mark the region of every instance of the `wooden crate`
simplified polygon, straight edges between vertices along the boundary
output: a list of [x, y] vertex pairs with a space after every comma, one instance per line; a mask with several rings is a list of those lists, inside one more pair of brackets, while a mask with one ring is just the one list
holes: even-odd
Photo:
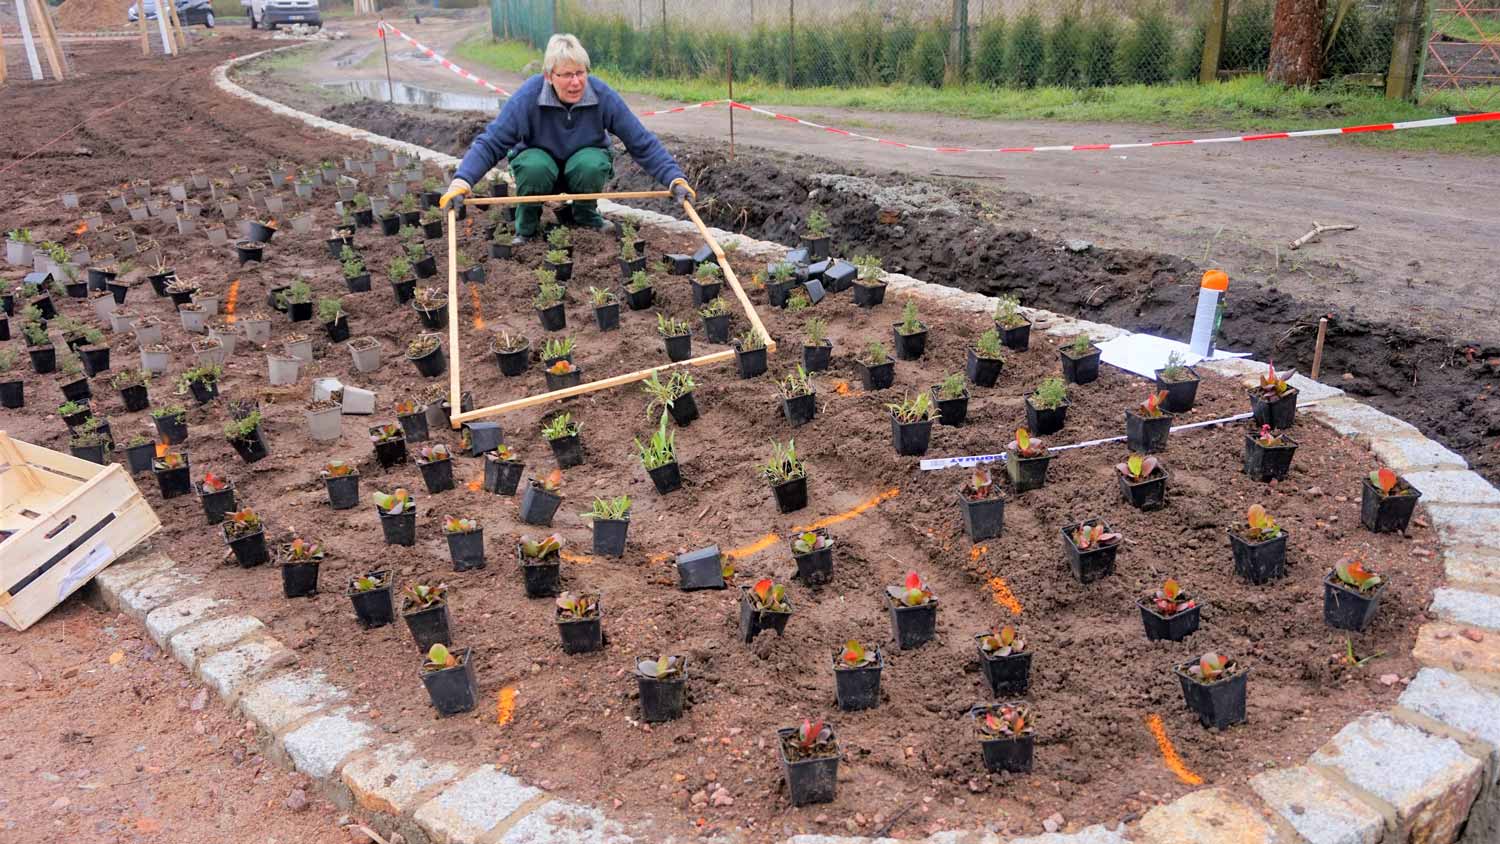
[[116, 463], [104, 466], [14, 439], [0, 430], [0, 591], [0, 621], [19, 631], [29, 627], [120, 556], [161, 528], [159, 520], [125, 469]]

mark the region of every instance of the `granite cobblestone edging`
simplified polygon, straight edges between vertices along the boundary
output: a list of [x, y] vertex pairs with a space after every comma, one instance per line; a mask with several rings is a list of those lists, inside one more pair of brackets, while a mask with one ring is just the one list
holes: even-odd
[[[1471, 470], [1461, 457], [1422, 436], [1414, 427], [1347, 397], [1337, 388], [1298, 378], [1304, 414], [1368, 446], [1379, 459], [1413, 480], [1424, 493], [1423, 507], [1436, 532], [1446, 583], [1436, 591], [1429, 611], [1435, 620], [1421, 627], [1413, 654], [1423, 666], [1388, 713], [1361, 713], [1299, 766], [1259, 773], [1245, 790], [1205, 787], [1150, 810], [1136, 823], [1091, 826], [1077, 831], [1007, 839], [982, 831], [936, 833], [927, 844], [1491, 844], [1500, 840], [1500, 494]], [[106, 605], [142, 621], [153, 639], [257, 724], [282, 760], [311, 775], [338, 804], [372, 813], [371, 826], [385, 834], [400, 832], [410, 844], [618, 844], [672, 841], [648, 829], [626, 828], [595, 808], [553, 797], [490, 765], [466, 768], [420, 757], [410, 745], [385, 735], [361, 714], [359, 703], [317, 671], [297, 666], [296, 655], [195, 576], [176, 571], [169, 557], [142, 551], [110, 567], [95, 579]], [[214, 83], [228, 93], [315, 127], [452, 167], [458, 159], [296, 111], [244, 90], [227, 79], [228, 67], [258, 55], [238, 58], [214, 70]], [[989, 313], [990, 298], [888, 273], [890, 288], [957, 308]], [[1103, 340], [1127, 331], [1029, 308], [1036, 326], [1053, 337], [1084, 332]], [[629, 212], [649, 223], [678, 231], [693, 231], [691, 223], [606, 202], [605, 213]], [[882, 844], [893, 840], [829, 835], [796, 835], [786, 844]], [[773, 257], [786, 248], [715, 230], [715, 236], [739, 242], [742, 255]], [[1235, 377], [1261, 370], [1266, 364], [1238, 360], [1201, 365]]]

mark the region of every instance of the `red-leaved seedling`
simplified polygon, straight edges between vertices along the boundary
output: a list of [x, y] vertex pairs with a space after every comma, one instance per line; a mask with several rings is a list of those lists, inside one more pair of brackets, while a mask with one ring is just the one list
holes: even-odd
[[373, 494], [372, 498], [375, 505], [380, 512], [387, 515], [400, 515], [408, 511], [414, 504], [409, 492], [403, 488], [399, 488], [390, 494], [377, 492]]
[[988, 468], [983, 466], [976, 466], [971, 473], [970, 479], [964, 490], [965, 495], [972, 499], [987, 499], [994, 493], [993, 479]]
[[1272, 517], [1261, 504], [1257, 503], [1250, 506], [1247, 511], [1247, 530], [1244, 538], [1252, 542], [1262, 542], [1277, 538], [1282, 535], [1282, 530]]
[[1196, 606], [1195, 601], [1183, 590], [1175, 579], [1168, 579], [1152, 598], [1153, 603], [1158, 613], [1163, 616], [1171, 616]]
[[1189, 673], [1196, 679], [1203, 683], [1208, 684], [1219, 681], [1233, 665], [1232, 660], [1215, 652], [1208, 652], [1201, 657], [1198, 664], [1189, 668]]
[[1348, 557], [1339, 561], [1335, 567], [1336, 574], [1340, 581], [1362, 592], [1372, 589], [1383, 582], [1383, 578], [1378, 574], [1365, 569], [1361, 560], [1356, 557]]
[[443, 643], [433, 643], [426, 655], [426, 660], [423, 668], [428, 671], [437, 671], [455, 667], [459, 664], [456, 656]]
[[776, 584], [769, 578], [763, 578], [754, 585], [750, 592], [751, 600], [756, 609], [761, 610], [779, 612], [787, 612], [791, 610], [785, 600], [785, 585]]
[[559, 553], [564, 542], [559, 534], [554, 533], [540, 540], [535, 540], [527, 536], [521, 536], [521, 551], [523, 556], [530, 559], [544, 559]]
[[1032, 437], [1027, 429], [1023, 427], [1016, 430], [1016, 438], [1009, 445], [1009, 450], [1015, 455], [1022, 458], [1034, 458], [1044, 456], [1047, 450], [1041, 441]]
[[1153, 456], [1145, 456], [1138, 454], [1131, 454], [1125, 463], [1117, 464], [1116, 468], [1123, 476], [1129, 480], [1137, 482], [1145, 480], [1153, 475], [1159, 466], [1159, 459]]
[[1370, 481], [1380, 492], [1384, 496], [1389, 496], [1400, 482], [1399, 476], [1392, 470], [1384, 467], [1370, 473]]
[[565, 592], [556, 599], [557, 609], [557, 620], [562, 621], [573, 621], [596, 617], [599, 615], [598, 596]]
[[227, 479], [219, 476], [211, 472], [206, 473], [202, 482], [202, 486], [205, 491], [212, 492], [220, 492], [227, 488], [228, 484]]
[[1274, 361], [1270, 361], [1267, 372], [1260, 377], [1259, 390], [1266, 399], [1274, 399], [1286, 393], [1290, 387], [1287, 380], [1293, 373], [1289, 371], [1285, 375], [1277, 373], [1274, 367]]
[[1284, 444], [1282, 437], [1276, 434], [1269, 424], [1263, 424], [1259, 432], [1257, 439], [1258, 444], [1264, 447], [1278, 447]]
[[1147, 398], [1138, 408], [1138, 415], [1147, 418], [1156, 418], [1163, 415], [1162, 404], [1166, 399], [1168, 395], [1166, 391], [1154, 391]]
[[918, 606], [926, 604], [932, 600], [932, 593], [926, 587], [921, 578], [915, 571], [910, 571], [906, 577], [903, 586], [888, 586], [888, 594], [896, 601], [905, 606]]
[[1092, 525], [1081, 525], [1075, 529], [1072, 535], [1073, 541], [1079, 552], [1117, 543], [1122, 538], [1119, 533], [1111, 532], [1106, 532], [1102, 523], [1096, 523]]
[[450, 534], [464, 534], [473, 532], [479, 529], [477, 520], [470, 518], [462, 518], [449, 516], [445, 520], [443, 526], [444, 532]]
[[865, 666], [874, 661], [875, 655], [856, 640], [852, 639], [847, 642], [840, 654], [839, 660], [842, 667], [851, 669]]
[[804, 755], [812, 755], [826, 749], [826, 745], [832, 740], [832, 730], [821, 720], [815, 721], [804, 720], [803, 724], [799, 727], [795, 738], [797, 747]]
[[1022, 652], [1025, 647], [1025, 641], [1013, 626], [1004, 626], [985, 635], [980, 640], [980, 646], [984, 653], [992, 657], [1003, 657]]
[[560, 469], [554, 469], [541, 483], [542, 488], [549, 493], [556, 493], [560, 490], [562, 479], [562, 473]]
[[986, 737], [1014, 737], [1022, 735], [1030, 727], [1029, 710], [1023, 706], [1004, 705], [986, 710], [984, 718], [980, 720], [978, 725], [980, 733]]
[[663, 655], [656, 660], [646, 659], [638, 660], [637, 666], [638, 670], [642, 675], [656, 679], [664, 679], [682, 674], [685, 669], [685, 663], [682, 657]]

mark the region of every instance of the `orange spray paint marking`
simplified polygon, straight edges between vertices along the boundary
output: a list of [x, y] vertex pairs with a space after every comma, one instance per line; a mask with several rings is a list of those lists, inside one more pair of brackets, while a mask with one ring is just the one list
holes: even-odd
[[472, 299], [472, 305], [474, 310], [473, 323], [474, 330], [483, 330], [485, 326], [485, 322], [482, 316], [481, 307], [481, 302], [478, 288], [474, 286], [469, 287]]
[[225, 322], [231, 324], [235, 322], [236, 318], [235, 314], [240, 283], [239, 279], [232, 281], [227, 291], [225, 301], [223, 307], [226, 315]]
[[659, 565], [665, 563], [674, 559], [675, 554], [669, 552], [667, 553], [659, 553], [652, 556], [648, 562], [652, 565]]
[[987, 584], [991, 591], [993, 599], [997, 604], [1007, 608], [1014, 615], [1020, 615], [1023, 609], [1022, 605], [1001, 577], [997, 576], [988, 580]]
[[1167, 735], [1161, 718], [1155, 714], [1151, 714], [1146, 717], [1146, 724], [1156, 741], [1167, 768], [1182, 782], [1188, 785], [1198, 786], [1203, 783], [1202, 777], [1188, 769], [1180, 758]]
[[768, 533], [752, 544], [727, 551], [724, 556], [733, 559], [751, 556], [772, 546], [780, 540], [779, 534]]
[[467, 490], [476, 492], [482, 489], [482, 476], [474, 479], [467, 483]]
[[514, 686], [505, 686], [498, 692], [497, 707], [497, 722], [500, 727], [509, 723], [513, 718], [517, 691]]
[[899, 488], [891, 488], [863, 502], [850, 510], [843, 513], [827, 517], [808, 526], [796, 528], [797, 533], [812, 531], [824, 528], [850, 520], [877, 506], [887, 500], [900, 494]]
[[159, 458], [165, 456], [169, 449], [169, 444], [164, 438], [155, 444], [155, 455]]
[[87, 223], [84, 221], [79, 223], [78, 227], [73, 230], [74, 236], [80, 236], [89, 230]]
[[834, 389], [837, 394], [842, 396], [847, 395], [851, 392], [851, 390], [847, 381], [838, 381], [835, 386]]
[[561, 558], [566, 561], [578, 564], [588, 564], [593, 562], [592, 556], [574, 554], [564, 551], [559, 552]]

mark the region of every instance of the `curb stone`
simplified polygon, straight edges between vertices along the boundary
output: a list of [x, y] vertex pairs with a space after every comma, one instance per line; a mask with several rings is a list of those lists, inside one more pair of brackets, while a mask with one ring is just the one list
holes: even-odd
[[[1252, 795], [1205, 787], [1151, 810], [1133, 826], [1013, 838], [1007, 844], [1255, 844], [1454, 844], [1492, 844], [1500, 839], [1500, 801], [1493, 783], [1500, 729], [1500, 634], [1465, 639], [1461, 626], [1437, 622], [1422, 626], [1412, 654], [1425, 665], [1397, 705], [1463, 737], [1466, 743], [1381, 714], [1366, 714], [1348, 725], [1308, 759], [1311, 767], [1260, 775], [1252, 781]], [[597, 809], [559, 800], [487, 764], [462, 774], [453, 766], [405, 754], [399, 745], [375, 745], [372, 726], [349, 718], [348, 692], [328, 682], [321, 672], [295, 669], [297, 655], [263, 632], [257, 619], [240, 616], [240, 636], [190, 636], [208, 612], [222, 605], [209, 595], [194, 595], [202, 578], [176, 571], [166, 555], [143, 552], [111, 566], [94, 579], [107, 606], [149, 624], [155, 615], [157, 632], [173, 650], [196, 658], [195, 673], [264, 729], [270, 741], [336, 799], [355, 800], [378, 815], [374, 825], [408, 830], [411, 844], [543, 844], [550, 841], [623, 842], [664, 840], [659, 835], [633, 839]], [[1500, 493], [1470, 473], [1464, 459], [1422, 436], [1415, 427], [1354, 401], [1331, 386], [1297, 380], [1310, 415], [1342, 435], [1366, 441], [1376, 457], [1401, 473], [1420, 472], [1435, 496], [1422, 504], [1436, 531], [1446, 570], [1454, 581], [1500, 584]], [[272, 50], [236, 58], [213, 69], [214, 84], [226, 93], [319, 129], [452, 168], [457, 158], [312, 116], [251, 93], [228, 79], [228, 69]], [[1433, 613], [1462, 621], [1493, 620], [1494, 596], [1445, 587], [1434, 594]], [[889, 273], [892, 289], [973, 312], [989, 312], [990, 298]], [[1098, 340], [1127, 334], [1119, 328], [1028, 308], [1026, 313], [1052, 337], [1087, 332]], [[695, 231], [689, 222], [604, 201], [600, 210], [633, 216], [675, 231]], [[1006, 844], [999, 836], [978, 830], [938, 833], [927, 844]], [[714, 237], [741, 244], [742, 255], [779, 256], [786, 248], [713, 229]], [[786, 844], [879, 844], [893, 840], [796, 834]], [[1243, 359], [1205, 364], [1211, 371], [1248, 375], [1267, 365]], [[369, 808], [367, 802], [385, 801], [402, 814]], [[370, 776], [382, 771], [379, 789], [366, 788]], [[1465, 747], [1487, 748], [1484, 761], [1466, 751]], [[1372, 812], [1389, 820], [1372, 827]]]

